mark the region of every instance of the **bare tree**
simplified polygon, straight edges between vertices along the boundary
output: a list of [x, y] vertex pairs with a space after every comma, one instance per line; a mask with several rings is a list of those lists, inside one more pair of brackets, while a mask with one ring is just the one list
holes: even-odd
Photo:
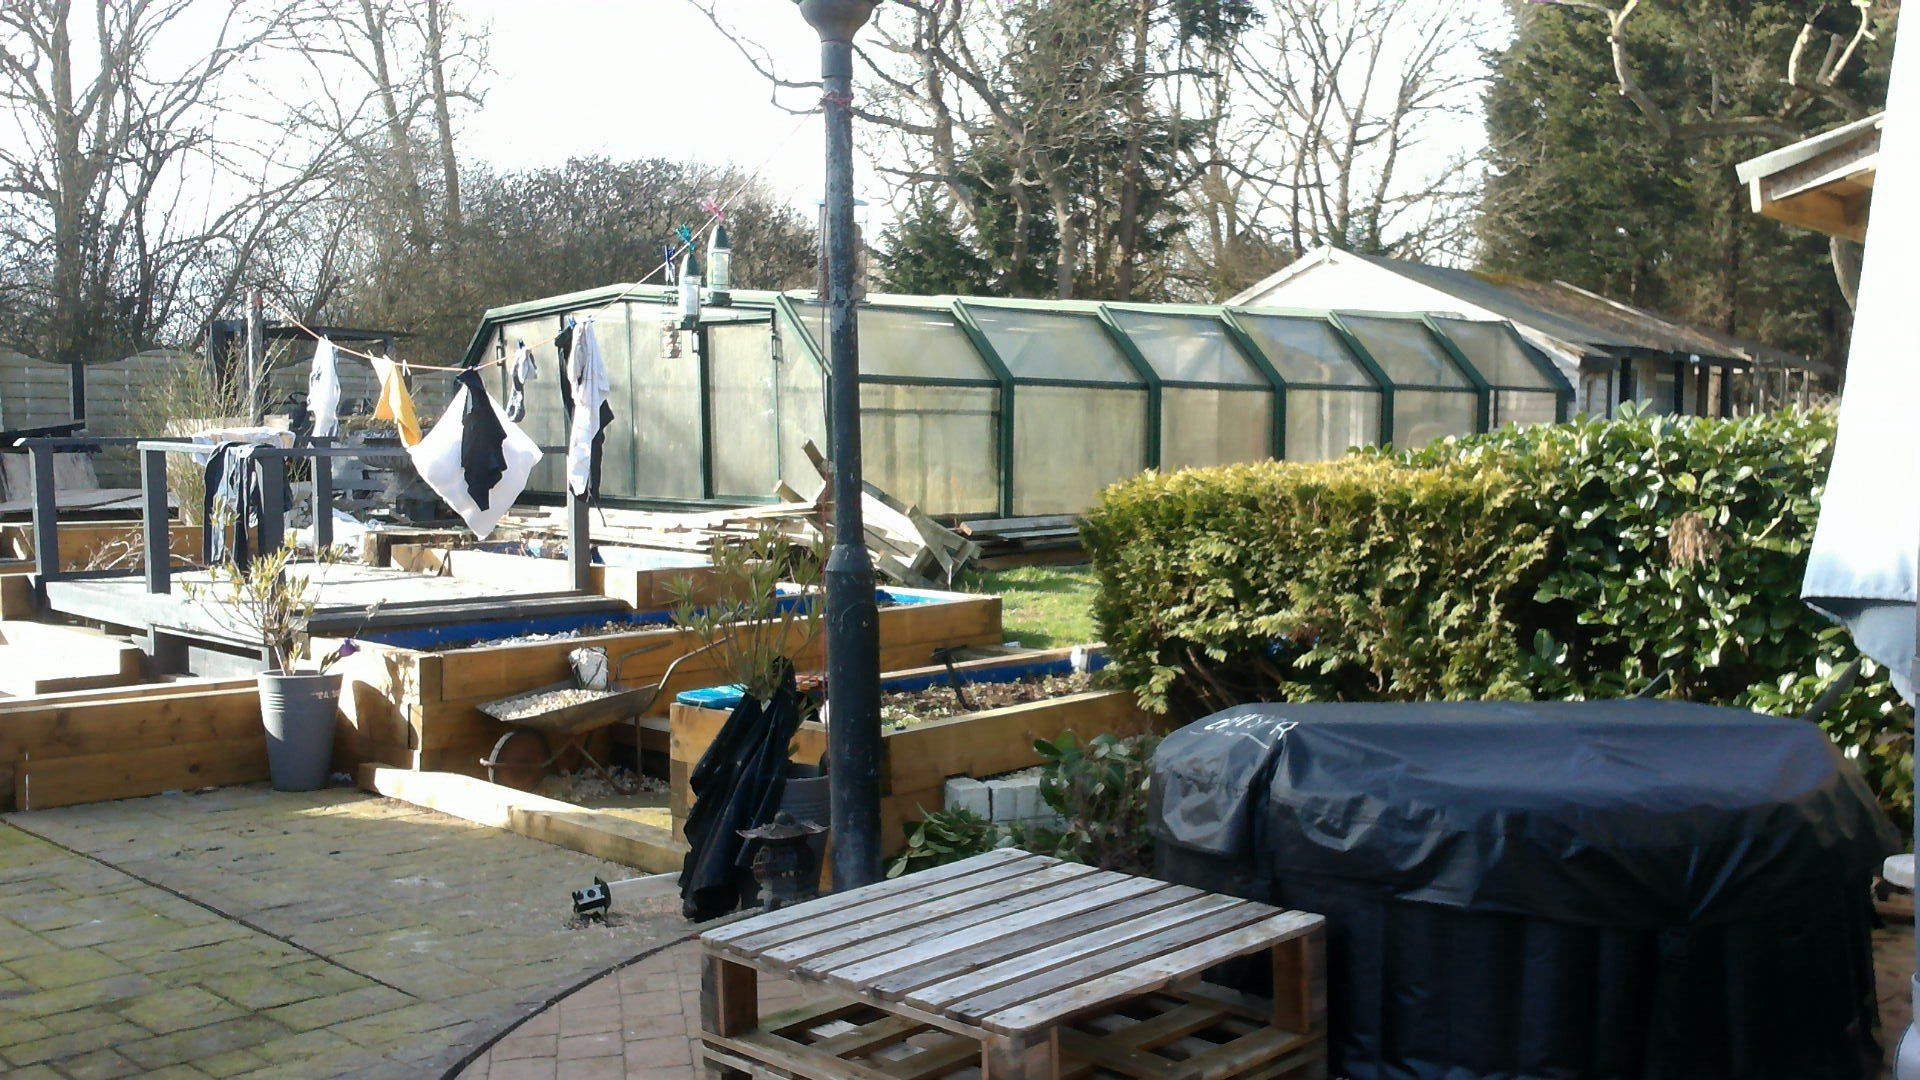
[[1278, 205], [1285, 244], [1296, 254], [1321, 244], [1422, 259], [1459, 257], [1476, 184], [1474, 153], [1435, 144], [1448, 124], [1472, 119], [1485, 71], [1478, 52], [1488, 25], [1456, 6], [1424, 0], [1272, 0], [1264, 33], [1243, 42], [1236, 59], [1252, 114], [1243, 119], [1251, 157], [1247, 170]]
[[[247, 5], [204, 4], [199, 0], [104, 0], [79, 6], [68, 0], [20, 0], [0, 6], [0, 104], [16, 128], [0, 141], [1, 248], [38, 254], [15, 268], [32, 283], [22, 288], [27, 342], [45, 360], [71, 364], [113, 358], [149, 342], [181, 316], [176, 303], [236, 241], [268, 231], [300, 182], [299, 170], [266, 169], [257, 150], [222, 129], [228, 94], [250, 63], [285, 44], [293, 1]], [[169, 51], [188, 58], [168, 67], [155, 58], [155, 39], [181, 26], [208, 28], [193, 49]]]

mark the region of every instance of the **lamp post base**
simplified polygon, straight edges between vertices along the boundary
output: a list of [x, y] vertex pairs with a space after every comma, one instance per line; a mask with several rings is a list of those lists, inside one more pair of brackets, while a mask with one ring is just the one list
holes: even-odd
[[[1894, 1054], [1893, 1073], [1895, 1080], [1920, 1080], [1920, 1030], [1911, 1022], [1901, 1034]], [[1920, 1019], [1920, 976], [1916, 976], [1911, 983], [1912, 1002], [1915, 1008], [1915, 1017]]]

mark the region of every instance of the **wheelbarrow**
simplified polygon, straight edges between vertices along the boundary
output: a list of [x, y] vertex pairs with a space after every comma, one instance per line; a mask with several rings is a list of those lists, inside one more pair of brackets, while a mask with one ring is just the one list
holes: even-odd
[[[622, 795], [632, 795], [638, 785], [618, 777], [592, 754], [586, 744], [591, 734], [619, 722], [636, 722], [669, 690], [681, 665], [713, 647], [711, 643], [680, 656], [670, 664], [658, 682], [631, 686], [620, 683], [617, 674], [598, 687], [590, 685], [600, 679], [583, 678], [577, 661], [573, 678], [477, 706], [480, 712], [511, 726], [479, 763], [486, 769], [489, 781], [532, 791], [555, 763], [574, 751]], [[619, 664], [622, 668], [635, 658], [663, 646], [653, 646], [626, 655]], [[601, 671], [605, 672], [605, 650], [581, 649], [572, 656], [598, 653]], [[540, 705], [540, 698], [558, 698], [551, 706]]]

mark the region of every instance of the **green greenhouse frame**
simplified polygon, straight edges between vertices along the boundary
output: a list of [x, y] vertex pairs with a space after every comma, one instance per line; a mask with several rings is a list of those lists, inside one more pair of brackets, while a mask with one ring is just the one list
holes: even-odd
[[[952, 518], [1017, 517], [1080, 513], [1105, 485], [1142, 471], [1265, 459], [1324, 460], [1359, 445], [1417, 446], [1441, 437], [1568, 418], [1574, 390], [1552, 361], [1507, 324], [1436, 314], [876, 294], [860, 302], [864, 465], [869, 481], [930, 513]], [[616, 285], [489, 310], [464, 357], [470, 366], [527, 342], [550, 387], [530, 383], [525, 427], [542, 443], [565, 441], [555, 339], [570, 318], [592, 316], [608, 368], [618, 422], [609, 430], [601, 494], [611, 500], [655, 505], [748, 503], [767, 500], [778, 483], [804, 489], [818, 482], [804, 445], [826, 443], [825, 307], [809, 292], [734, 291], [729, 305], [704, 308], [698, 328], [679, 329], [676, 293], [664, 287]], [[562, 489], [558, 463], [545, 462], [529, 490], [556, 494]]]

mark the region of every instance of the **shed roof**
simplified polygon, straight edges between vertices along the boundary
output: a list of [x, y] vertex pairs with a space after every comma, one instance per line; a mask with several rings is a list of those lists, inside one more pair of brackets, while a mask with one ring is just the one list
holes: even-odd
[[[1512, 275], [1431, 265], [1379, 256], [1329, 251], [1327, 259], [1356, 258], [1489, 311], [1590, 354], [1619, 355], [1654, 353], [1753, 364], [1825, 370], [1809, 358], [1753, 341], [1685, 324], [1562, 282], [1543, 283]], [[1240, 295], [1249, 298], [1286, 279], [1286, 270]]]

